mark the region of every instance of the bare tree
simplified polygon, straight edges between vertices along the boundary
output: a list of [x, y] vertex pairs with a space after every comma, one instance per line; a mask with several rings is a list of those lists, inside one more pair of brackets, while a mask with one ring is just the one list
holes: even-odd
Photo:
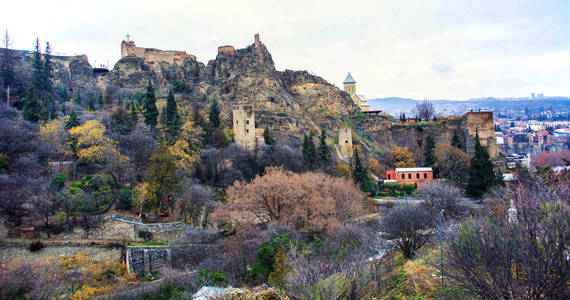
[[424, 184], [421, 188], [421, 194], [425, 201], [424, 204], [433, 214], [437, 214], [441, 210], [445, 211], [444, 217], [448, 218], [451, 217], [458, 217], [464, 212], [464, 208], [460, 203], [462, 194], [460, 189], [454, 186], [448, 184], [437, 182]]
[[382, 225], [383, 231], [387, 234], [389, 238], [393, 239], [398, 247], [406, 258], [412, 258], [415, 254], [431, 237], [435, 232], [434, 224], [435, 216], [432, 212], [419, 205], [404, 204], [393, 208], [382, 218]]
[[416, 117], [420, 119], [421, 120], [427, 121], [431, 120], [434, 116], [435, 114], [435, 110], [433, 105], [430, 101], [426, 100], [424, 100], [424, 101], [420, 103], [416, 103], [415, 111]]
[[445, 275], [465, 285], [484, 299], [568, 299], [570, 295], [568, 284], [570, 277], [570, 262], [568, 258], [568, 242], [570, 238], [570, 211], [568, 205], [569, 196], [568, 185], [549, 186], [537, 176], [528, 181], [510, 186], [496, 194], [492, 203], [487, 210], [487, 215], [471, 219], [460, 225], [456, 232], [448, 237], [445, 249]]
[[184, 216], [184, 222], [187, 222], [188, 215], [194, 226], [200, 227], [204, 225], [201, 221], [206, 218], [208, 213], [215, 204], [214, 202], [215, 194], [212, 190], [202, 185], [196, 184], [191, 184], [185, 188], [183, 198], [180, 203], [180, 207], [181, 211]]

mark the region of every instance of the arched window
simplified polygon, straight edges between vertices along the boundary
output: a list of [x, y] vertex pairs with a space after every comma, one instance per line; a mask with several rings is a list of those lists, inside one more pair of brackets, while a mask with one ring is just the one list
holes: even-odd
[[391, 175], [389, 173], [388, 175], [388, 179], [391, 179]]
[[427, 180], [427, 173], [425, 173], [423, 175], [425, 180], [426, 178]]
[[403, 174], [401, 175], [402, 179], [405, 179], [405, 174]]
[[408, 173], [408, 179], [411, 179], [412, 176], [411, 173]]
[[419, 173], [416, 173], [416, 179], [419, 179], [420, 177]]

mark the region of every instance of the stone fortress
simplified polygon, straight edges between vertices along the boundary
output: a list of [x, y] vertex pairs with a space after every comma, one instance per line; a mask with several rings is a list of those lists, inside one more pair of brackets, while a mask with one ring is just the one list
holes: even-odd
[[253, 105], [245, 104], [241, 104], [239, 105], [234, 105], [232, 110], [234, 138], [235, 143], [243, 149], [252, 151], [264, 144], [263, 129], [255, 129], [255, 115]]
[[487, 148], [489, 155], [491, 159], [496, 159], [500, 156], [496, 142], [494, 121], [493, 120], [493, 112], [470, 112], [465, 115], [465, 126], [464, 126], [466, 133], [466, 151], [468, 155], [473, 156], [474, 154], [474, 150], [476, 133], [478, 133], [481, 145]]
[[353, 154], [352, 133], [352, 132], [351, 128], [342, 128], [339, 132], [339, 143], [340, 153], [343, 158], [351, 158]]
[[196, 60], [196, 55], [188, 54], [184, 51], [166, 50], [161, 50], [153, 48], [147, 48], [137, 47], [134, 41], [129, 40], [129, 38], [127, 35], [127, 41], [123, 40], [121, 44], [121, 58], [128, 57], [136, 57], [143, 58], [145, 63], [151, 66], [155, 63], [165, 62], [179, 66], [183, 64], [185, 59], [189, 57]]

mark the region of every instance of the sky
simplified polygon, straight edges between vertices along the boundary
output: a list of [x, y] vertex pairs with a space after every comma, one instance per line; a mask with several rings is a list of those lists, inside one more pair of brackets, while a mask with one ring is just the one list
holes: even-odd
[[402, 97], [418, 99], [465, 99], [483, 97], [525, 97], [533, 93], [543, 93], [547, 96], [570, 96], [570, 1], [445, 0], [303, 1], [298, 0], [204, 1], [189, 0], [149, 1], [66, 0], [34, 1], [5, 1], [0, 6], [0, 29], [7, 29], [14, 48], [32, 50], [36, 37], [43, 43], [49, 41], [55, 53], [87, 55], [92, 65], [106, 64], [112, 67], [120, 57], [120, 43], [128, 33], [138, 46], [168, 50], [182, 50], [197, 56], [198, 60], [205, 63], [214, 58], [220, 45], [231, 45], [242, 49], [252, 43], [256, 32], [272, 54], [277, 70], [307, 70], [340, 87], [349, 70], [357, 82], [357, 92], [369, 98]]

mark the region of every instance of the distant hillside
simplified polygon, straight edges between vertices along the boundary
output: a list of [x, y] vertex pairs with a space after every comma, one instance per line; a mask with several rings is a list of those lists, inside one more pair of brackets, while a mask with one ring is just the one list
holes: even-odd
[[[550, 97], [542, 99], [504, 98], [496, 98], [490, 97], [488, 98], [481, 98], [466, 100], [429, 100], [434, 106], [438, 115], [461, 115], [471, 110], [489, 110], [493, 111], [498, 110], [524, 110], [525, 108], [534, 109], [550, 109], [555, 110], [559, 109], [566, 110], [570, 107], [570, 97]], [[371, 110], [381, 110], [389, 114], [396, 116], [403, 112], [407, 114], [412, 113], [417, 103], [423, 101], [409, 98], [390, 97], [388, 98], [378, 98], [368, 100]]]

